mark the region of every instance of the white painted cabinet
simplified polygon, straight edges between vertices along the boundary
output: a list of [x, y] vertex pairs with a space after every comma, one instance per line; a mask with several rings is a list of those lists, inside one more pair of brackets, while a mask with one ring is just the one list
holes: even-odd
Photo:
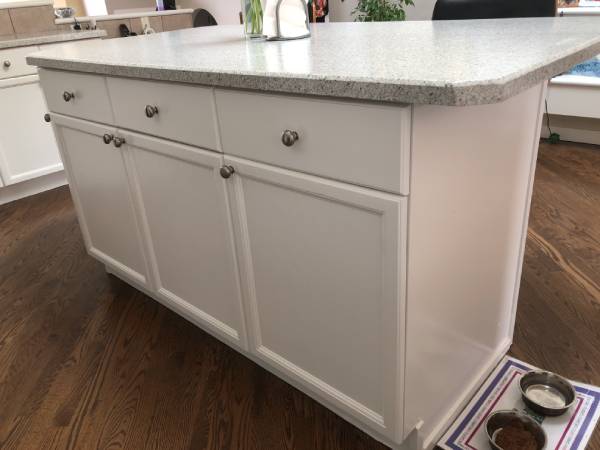
[[107, 145], [104, 141], [104, 135], [114, 137], [117, 131], [111, 127], [56, 115], [52, 116], [57, 138], [61, 144], [62, 155], [68, 175], [70, 185], [88, 252], [108, 265], [114, 270], [131, 279], [143, 287], [150, 286], [139, 225], [134, 208], [133, 197], [125, 162], [124, 146], [117, 148], [112, 139]]
[[[65, 43], [47, 45], [18, 47], [0, 50], [0, 188], [0, 205], [66, 184], [66, 179], [52, 126], [43, 119], [49, 108], [40, 85], [37, 67], [27, 64], [26, 57], [39, 50], [66, 45]], [[67, 105], [62, 96], [64, 92], [60, 91], [57, 95], [51, 97], [55, 102], [58, 98]], [[77, 102], [73, 101], [68, 105], [83, 103], [78, 97]], [[80, 87], [76, 82], [71, 89]], [[56, 103], [51, 109], [57, 111]], [[106, 106], [108, 101], [104, 94]]]
[[5, 184], [10, 185], [58, 171], [63, 169], [51, 125], [43, 121], [43, 112], [47, 110], [43, 94], [36, 76], [26, 76], [18, 79], [0, 82], [0, 142], [0, 173]]
[[[278, 375], [394, 449], [428, 450], [509, 348], [512, 335], [545, 88], [541, 84], [502, 103], [467, 107], [384, 105], [217, 90], [202, 104], [207, 114], [196, 132], [195, 146], [164, 140], [177, 138], [182, 102], [172, 102], [167, 84], [156, 84], [161, 96], [153, 97], [153, 83], [134, 84], [137, 97], [148, 99], [158, 108], [148, 118], [140, 105], [130, 109], [111, 98], [133, 82], [108, 82], [103, 76], [44, 71], [42, 79], [87, 248], [114, 273]], [[330, 138], [315, 117], [339, 117], [328, 130], [341, 139]], [[178, 96], [194, 98], [196, 85], [173, 85]], [[60, 94], [71, 86], [75, 96], [65, 103]], [[263, 105], [264, 115], [256, 117], [254, 106]], [[126, 120], [128, 111], [142, 119]], [[216, 152], [197, 147], [202, 142]], [[310, 103], [315, 112], [307, 118]]]
[[401, 434], [402, 413], [404, 310], [404, 245], [406, 234], [405, 198], [353, 186], [232, 157], [225, 157], [225, 164], [234, 168], [235, 174], [228, 180], [241, 257], [252, 353], [321, 397], [390, 438]]
[[238, 346], [245, 348], [246, 342], [243, 321], [241, 294], [233, 241], [233, 234], [226, 196], [225, 180], [219, 175], [223, 155], [130, 132], [119, 132], [127, 141], [126, 152], [130, 152], [135, 172], [133, 179], [139, 196], [140, 208], [149, 239], [150, 255], [155, 271], [157, 295], [191, 319]]

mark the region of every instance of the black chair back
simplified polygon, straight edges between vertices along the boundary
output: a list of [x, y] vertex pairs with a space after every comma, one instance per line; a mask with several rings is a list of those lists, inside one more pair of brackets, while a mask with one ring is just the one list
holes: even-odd
[[516, 18], [525, 17], [552, 17], [556, 15], [556, 0], [437, 0], [433, 13], [432, 20], [452, 20], [475, 19]]
[[217, 25], [217, 22], [213, 16], [207, 10], [203, 9], [196, 9], [193, 13], [193, 27], [197, 27], [212, 26]]

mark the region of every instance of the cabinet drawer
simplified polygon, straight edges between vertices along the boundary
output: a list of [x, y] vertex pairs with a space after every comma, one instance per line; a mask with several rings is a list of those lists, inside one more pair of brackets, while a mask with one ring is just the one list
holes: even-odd
[[[403, 106], [339, 101], [278, 95], [248, 93], [239, 91], [216, 90], [216, 100], [223, 152], [278, 166], [400, 194], [408, 194], [411, 113], [410, 106]], [[284, 145], [282, 135], [287, 130], [297, 133], [298, 140]]]
[[217, 149], [216, 123], [213, 93], [212, 88], [197, 86], [119, 78], [108, 78], [107, 81], [116, 120], [121, 127], [209, 149]]
[[37, 46], [31, 46], [27, 47], [22, 47], [4, 50], [0, 50], [0, 79], [5, 79], [27, 75], [36, 74], [38, 69], [34, 66], [29, 66], [26, 62], [26, 56], [37, 51], [38, 50]]
[[54, 112], [102, 123], [109, 124], [114, 124], [105, 78], [101, 76], [77, 73], [40, 69], [40, 78], [49, 109]]

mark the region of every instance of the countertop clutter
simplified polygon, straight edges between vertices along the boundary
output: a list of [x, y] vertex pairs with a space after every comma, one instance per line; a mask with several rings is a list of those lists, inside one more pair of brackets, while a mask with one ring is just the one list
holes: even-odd
[[29, 62], [40, 67], [121, 76], [288, 93], [390, 102], [447, 105], [474, 105], [502, 101], [566, 70], [573, 65], [600, 52], [600, 40], [594, 20], [586, 17], [570, 18], [509, 19], [503, 20], [455, 21], [388, 23], [333, 23], [314, 27], [311, 39], [286, 42], [246, 42], [239, 26], [186, 30], [139, 39], [102, 42], [86, 48], [68, 47], [31, 56]]
[[50, 31], [3, 36], [0, 36], [0, 49], [4, 49], [29, 46], [49, 44], [62, 42], [79, 41], [89, 39], [94, 39], [101, 38], [106, 36], [106, 31], [102, 30], [84, 30], [80, 31]]

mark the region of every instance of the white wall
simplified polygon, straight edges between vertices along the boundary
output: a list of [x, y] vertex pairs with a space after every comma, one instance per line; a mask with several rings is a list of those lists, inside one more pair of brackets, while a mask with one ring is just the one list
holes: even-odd
[[[192, 8], [190, 9], [202, 8], [208, 10], [215, 18], [218, 24], [239, 24], [239, 13], [241, 10], [241, 0], [176, 0], [177, 8], [185, 9]], [[109, 14], [113, 14], [116, 11], [131, 11], [154, 10], [156, 5], [155, 0], [106, 0], [107, 9]], [[94, 1], [102, 1], [100, 0], [91, 0]]]
[[[133, 10], [155, 10], [156, 6], [155, 0], [106, 0], [106, 8], [109, 14], [114, 14], [120, 12], [125, 12]], [[93, 0], [97, 2], [101, 0], [99, 0]]]
[[[102, 15], [107, 15], [108, 13], [106, 2], [103, 0], [84, 0], [85, 8], [86, 10], [85, 15], [93, 16]], [[77, 15], [81, 16], [82, 15], [81, 11], [76, 11]]]
[[213, 15], [219, 25], [235, 24], [239, 24], [239, 13], [241, 10], [241, 0], [177, 0], [178, 7], [183, 8], [193, 8], [191, 9], [201, 8], [205, 9]]
[[[240, 0], [177, 0], [177, 6], [180, 8], [203, 8], [209, 11], [215, 18], [219, 24], [239, 24]], [[329, 0], [330, 4], [330, 21], [354, 21], [351, 12], [356, 6], [358, 0]], [[415, 7], [406, 7], [408, 20], [430, 20], [436, 0], [414, 0]], [[155, 4], [155, 0], [106, 0], [107, 8], [109, 13], [113, 13], [115, 9], [126, 10], [145, 8], [154, 9]]]
[[407, 20], [431, 20], [432, 15], [436, 0], [414, 0], [415, 6], [407, 8]]
[[[351, 14], [352, 10], [356, 7], [357, 0], [330, 0], [330, 21], [353, 21], [354, 19]], [[407, 15], [407, 20], [430, 20], [436, 0], [414, 0], [415, 6], [409, 6], [405, 8]]]

